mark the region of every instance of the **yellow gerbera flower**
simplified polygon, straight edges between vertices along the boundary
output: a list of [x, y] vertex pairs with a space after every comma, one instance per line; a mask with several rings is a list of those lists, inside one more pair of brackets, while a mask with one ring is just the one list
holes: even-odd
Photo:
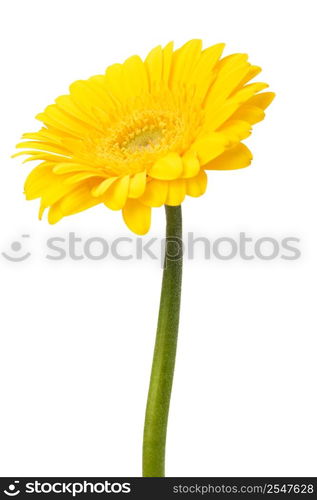
[[71, 215], [101, 203], [114, 210], [122, 210], [124, 220], [130, 229], [138, 234], [144, 234], [150, 229], [151, 209], [162, 205], [179, 206], [187, 195], [197, 197], [205, 193], [207, 182], [206, 170], [223, 170], [243, 168], [250, 164], [252, 157], [251, 152], [241, 141], [250, 135], [252, 125], [264, 118], [264, 111], [275, 95], [271, 92], [258, 93], [268, 86], [264, 83], [247, 83], [260, 72], [260, 67], [249, 64], [246, 54], [234, 54], [220, 59], [225, 44], [218, 44], [203, 50], [201, 40], [192, 40], [174, 52], [172, 42], [164, 48], [155, 47], [143, 62], [139, 56], [132, 56], [123, 63], [110, 66], [104, 74], [72, 83], [69, 95], [61, 96], [36, 117], [45, 124], [39, 132], [23, 134], [24, 141], [16, 146], [28, 150], [21, 153], [30, 155], [26, 161], [39, 160], [43, 162], [29, 174], [25, 184], [26, 199], [41, 198], [40, 217], [45, 209], [49, 208], [48, 217], [49, 223], [55, 223], [65, 216]]

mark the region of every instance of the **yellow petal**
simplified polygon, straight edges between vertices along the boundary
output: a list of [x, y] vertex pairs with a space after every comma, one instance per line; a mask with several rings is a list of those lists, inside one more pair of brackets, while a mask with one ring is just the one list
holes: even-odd
[[130, 182], [128, 196], [130, 198], [139, 198], [144, 192], [146, 185], [146, 171], [135, 174], [130, 180]]
[[46, 142], [51, 142], [60, 145], [61, 143], [60, 138], [61, 137], [57, 135], [57, 131], [53, 132], [52, 132], [47, 129], [43, 127], [40, 131], [33, 133], [24, 133], [22, 136], [23, 139], [29, 139], [38, 141], [38, 140]]
[[192, 72], [188, 79], [188, 84], [195, 86], [195, 97], [202, 102], [204, 99], [212, 83], [216, 79], [216, 74], [213, 70], [223, 51], [225, 44], [221, 43], [210, 47], [204, 50], [201, 55], [200, 59], [195, 68]]
[[198, 61], [201, 54], [202, 41], [195, 39], [184, 44], [181, 48], [174, 52], [172, 65], [170, 79], [170, 84], [171, 88], [176, 87], [182, 82], [186, 82], [193, 69]]
[[[86, 184], [81, 184], [77, 186], [71, 191], [59, 200], [58, 212], [66, 216], [81, 212], [96, 205], [101, 203], [103, 199], [91, 197], [91, 188], [88, 183]], [[54, 213], [54, 210], [51, 211]]]
[[58, 162], [64, 162], [68, 160], [69, 158], [65, 156], [61, 156], [53, 153], [40, 152], [35, 150], [28, 150], [24, 151], [19, 151], [19, 152], [12, 155], [11, 157], [14, 158], [25, 155], [31, 155], [21, 163], [26, 163], [30, 161], [45, 160], [50, 161], [50, 160]]
[[83, 173], [78, 173], [74, 175], [69, 176], [64, 182], [69, 185], [72, 184], [73, 184], [89, 179], [98, 177], [99, 176], [95, 174], [90, 172], [81, 172]]
[[166, 201], [166, 205], [172, 206], [176, 206], [180, 205], [183, 201], [185, 197], [186, 193], [186, 181], [183, 179], [175, 179], [177, 180], [169, 181], [168, 184], [168, 191]]
[[64, 112], [55, 105], [54, 104], [46, 107], [45, 111], [37, 115], [36, 118], [41, 121], [47, 125], [51, 126], [67, 133], [81, 138], [87, 134], [89, 129], [89, 125], [74, 118]]
[[247, 83], [260, 73], [262, 71], [261, 67], [253, 65], [251, 65], [245, 77], [239, 84], [240, 87], [244, 86]]
[[241, 106], [240, 106], [236, 112], [230, 117], [233, 119], [242, 120], [251, 124], [252, 125], [264, 119], [265, 115], [264, 111], [260, 108], [252, 105], [245, 104]]
[[86, 113], [90, 118], [89, 122], [97, 126], [99, 125], [95, 120], [91, 120], [91, 118], [95, 118], [91, 108], [95, 107], [104, 107], [104, 101], [100, 95], [91, 88], [87, 81], [82, 80], [78, 80], [70, 85], [70, 94], [71, 98], [79, 109]]
[[206, 110], [209, 114], [218, 107], [231, 93], [237, 86], [241, 82], [242, 78], [246, 75], [249, 69], [249, 64], [244, 62], [235, 67], [228, 73], [224, 71], [220, 73], [212, 87], [208, 95], [206, 103]]
[[42, 220], [43, 215], [46, 208], [47, 208], [42, 202], [39, 209], [38, 217], [40, 221], [41, 220]]
[[23, 149], [32, 148], [35, 150], [42, 150], [51, 153], [55, 153], [60, 154], [65, 156], [69, 155], [69, 151], [61, 146], [60, 146], [46, 142], [34, 141], [24, 141], [26, 142], [17, 143], [16, 148], [20, 149], [23, 148]]
[[124, 102], [127, 98], [124, 82], [123, 75], [123, 71], [122, 64], [114, 64], [110, 66], [106, 69], [105, 79], [106, 87], [109, 93], [114, 96], [115, 99], [119, 100], [119, 102]]
[[25, 182], [24, 190], [27, 200], [41, 197], [41, 210], [53, 204], [67, 194], [72, 191], [72, 187], [66, 184], [65, 181], [68, 177], [67, 175], [61, 176], [55, 175], [52, 171], [52, 165], [44, 163], [32, 170]]
[[182, 173], [183, 167], [182, 161], [179, 155], [175, 152], [171, 152], [164, 157], [156, 161], [154, 165], [150, 168], [149, 174], [152, 178], [163, 180], [172, 180], [180, 177]]
[[96, 127], [96, 120], [92, 119], [89, 114], [78, 107], [70, 95], [62, 95], [55, 99], [55, 102], [58, 108], [63, 111], [82, 121], [89, 123], [91, 126]]
[[221, 59], [217, 64], [216, 68], [219, 74], [223, 75], [224, 74], [228, 74], [239, 65], [246, 63], [248, 59], [248, 55], [245, 53], [235, 53], [226, 56]]
[[239, 107], [239, 103], [227, 101], [219, 109], [212, 113], [206, 116], [206, 120], [202, 132], [208, 132], [217, 130], [218, 128], [234, 114]]
[[128, 200], [122, 211], [123, 217], [126, 224], [130, 230], [137, 234], [143, 235], [147, 233], [150, 227], [151, 221], [151, 208], [144, 205], [137, 200], [132, 199], [128, 199]]
[[[36, 152], [28, 151], [23, 153], [27, 154], [31, 155], [30, 156], [22, 162], [24, 164], [31, 161], [36, 161], [41, 160], [53, 163], [63, 162], [67, 160], [67, 158], [66, 157], [62, 157], [52, 154], [41, 153], [37, 154]], [[14, 157], [18, 155], [13, 155], [13, 157]]]
[[127, 200], [129, 187], [130, 177], [131, 176], [127, 175], [126, 176], [117, 180], [109, 187], [105, 193], [105, 197], [104, 202], [107, 207], [113, 210], [119, 210], [123, 208]]
[[258, 107], [262, 109], [266, 109], [273, 100], [275, 96], [275, 93], [271, 92], [264, 92], [262, 93], [254, 96], [250, 98], [246, 103]]
[[223, 153], [223, 154], [203, 167], [208, 170], [231, 170], [238, 169], [246, 167], [251, 164], [252, 158], [252, 154], [248, 148], [244, 144], [240, 143], [239, 144]]
[[188, 178], [196, 176], [199, 172], [200, 168], [200, 164], [197, 155], [194, 151], [189, 151], [184, 154], [182, 158], [183, 164], [183, 172], [182, 177], [184, 178]]
[[144, 93], [148, 91], [148, 79], [145, 67], [143, 62], [139, 56], [132, 56], [124, 62], [123, 67], [123, 77], [125, 81], [126, 91], [127, 94], [130, 94], [131, 97], [135, 97]]
[[61, 210], [60, 206], [60, 202], [56, 202], [56, 203], [52, 205], [49, 209], [48, 216], [48, 221], [50, 224], [54, 224], [60, 221], [64, 216], [63, 212]]
[[161, 206], [165, 204], [168, 190], [168, 182], [154, 179], [152, 179], [146, 184], [146, 188], [144, 193], [140, 199], [141, 202], [146, 205], [152, 207], [157, 207]]
[[55, 174], [60, 175], [68, 173], [79, 172], [92, 172], [96, 174], [101, 173], [98, 169], [90, 167], [90, 166], [77, 163], [67, 162], [61, 162], [54, 166], [53, 171]]
[[255, 94], [268, 87], [267, 83], [257, 82], [245, 86], [233, 95], [231, 98], [233, 102], [238, 102], [239, 104], [243, 103], [251, 98]]
[[32, 171], [31, 171], [26, 179], [24, 186], [25, 195], [28, 200], [35, 199], [41, 196], [43, 190], [52, 181], [54, 177], [52, 173], [52, 165], [45, 162], [34, 168]]
[[218, 133], [214, 133], [207, 136], [203, 137], [199, 139], [191, 146], [191, 150], [197, 153], [200, 163], [202, 166], [214, 158], [222, 154], [229, 142], [227, 138], [223, 135]]
[[197, 176], [193, 178], [189, 179], [186, 180], [186, 193], [190, 196], [194, 197], [198, 197], [204, 194], [206, 190], [207, 184], [207, 176], [203, 169], [201, 170]]
[[163, 82], [167, 84], [169, 80], [172, 61], [173, 55], [173, 42], [170, 42], [164, 47], [163, 52], [163, 69], [162, 76]]
[[231, 142], [238, 142], [246, 138], [250, 135], [251, 131], [251, 127], [249, 123], [241, 120], [236, 120], [230, 119], [217, 130], [222, 133], [227, 137], [228, 137]]
[[93, 188], [91, 192], [92, 196], [97, 197], [98, 197], [104, 194], [110, 187], [118, 178], [119, 177], [113, 177], [106, 179], [101, 182]]
[[162, 76], [163, 60], [163, 55], [161, 45], [153, 49], [148, 55], [145, 60], [145, 65], [148, 75], [151, 90], [157, 88], [161, 81]]

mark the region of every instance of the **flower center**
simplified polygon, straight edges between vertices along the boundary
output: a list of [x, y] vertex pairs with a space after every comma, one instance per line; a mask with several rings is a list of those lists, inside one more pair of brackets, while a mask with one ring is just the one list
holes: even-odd
[[122, 119], [116, 123], [110, 125], [106, 131], [106, 135], [93, 140], [90, 149], [105, 171], [111, 175], [123, 175], [127, 173], [131, 174], [139, 172], [149, 167], [159, 158], [163, 156], [170, 151], [176, 151], [180, 149], [184, 136], [185, 125], [179, 113], [174, 110], [163, 111], [154, 109], [135, 111]]
[[131, 139], [124, 144], [121, 145], [122, 148], [125, 148], [128, 152], [132, 153], [146, 151], [152, 151], [161, 144], [163, 137], [163, 132], [160, 128], [156, 128], [151, 127], [147, 129], [146, 127], [142, 131], [138, 133]]

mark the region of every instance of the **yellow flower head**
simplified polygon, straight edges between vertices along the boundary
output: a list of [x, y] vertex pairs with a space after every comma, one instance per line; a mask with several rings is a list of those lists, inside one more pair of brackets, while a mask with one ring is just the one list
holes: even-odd
[[130, 229], [138, 234], [145, 234], [150, 228], [151, 208], [163, 205], [177, 206], [182, 203], [186, 195], [197, 197], [205, 193], [207, 182], [206, 170], [229, 170], [248, 166], [252, 158], [250, 151], [241, 141], [250, 135], [252, 125], [264, 118], [264, 111], [275, 95], [270, 92], [258, 93], [268, 86], [264, 83], [247, 83], [260, 72], [260, 68], [249, 63], [246, 54], [234, 54], [220, 59], [224, 45], [218, 44], [203, 50], [201, 40], [192, 40], [174, 52], [172, 42], [164, 48], [155, 47], [143, 62], [139, 56], [132, 56], [123, 63], [110, 66], [104, 74], [72, 83], [69, 95], [60, 96], [37, 117], [44, 125], [39, 132], [23, 134], [24, 141], [16, 146], [28, 150], [17, 154], [29, 154], [29, 160], [41, 160], [40, 164], [29, 175], [25, 184], [26, 199], [41, 198], [40, 217], [45, 209], [49, 208], [48, 217], [49, 223], [55, 223], [65, 216], [71, 215], [101, 203], [114, 210], [122, 210], [124, 220]]

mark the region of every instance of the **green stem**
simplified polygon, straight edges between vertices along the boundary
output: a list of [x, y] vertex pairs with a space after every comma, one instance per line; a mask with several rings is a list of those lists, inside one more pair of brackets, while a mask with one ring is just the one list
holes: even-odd
[[181, 207], [166, 206], [166, 240], [165, 259], [156, 339], [147, 404], [144, 428], [143, 449], [143, 477], [165, 477], [165, 449], [169, 407], [172, 388], [177, 342], [180, 307], [182, 271], [182, 224]]

